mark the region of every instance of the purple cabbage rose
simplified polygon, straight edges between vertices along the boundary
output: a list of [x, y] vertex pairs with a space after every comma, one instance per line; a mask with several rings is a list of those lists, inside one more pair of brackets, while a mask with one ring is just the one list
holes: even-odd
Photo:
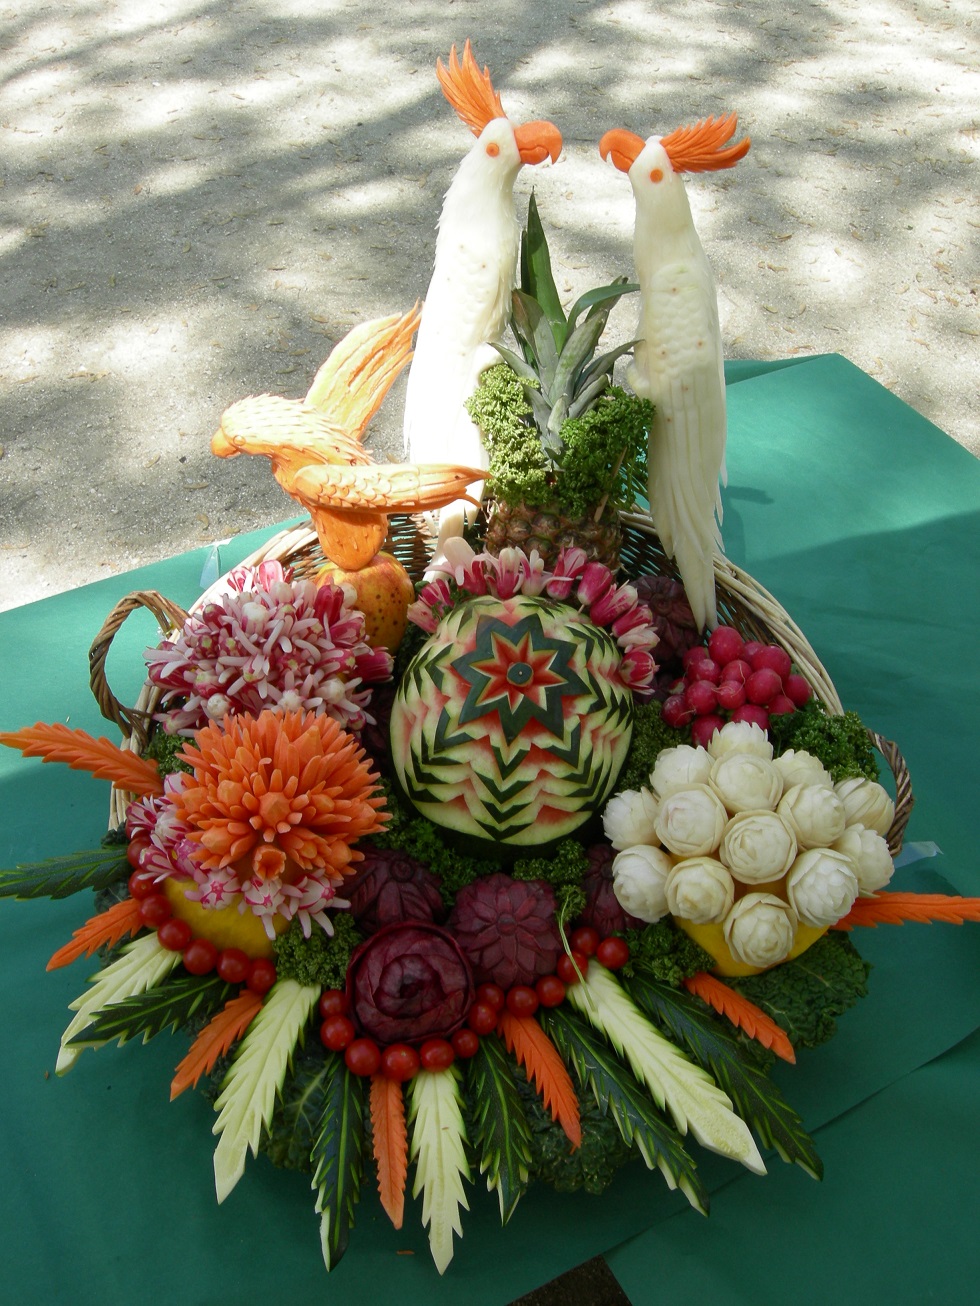
[[362, 933], [373, 933], [385, 925], [401, 922], [423, 922], [441, 919], [445, 913], [439, 887], [439, 879], [421, 863], [399, 851], [364, 847], [364, 859], [357, 866], [356, 873], [344, 882], [344, 896], [349, 900], [351, 913]]
[[361, 1032], [383, 1045], [401, 1042], [418, 1043], [433, 1037], [449, 1038], [462, 1024], [476, 994], [471, 968], [453, 936], [436, 925], [418, 922], [385, 926], [359, 946], [352, 954], [347, 973], [347, 993], [354, 1020]]

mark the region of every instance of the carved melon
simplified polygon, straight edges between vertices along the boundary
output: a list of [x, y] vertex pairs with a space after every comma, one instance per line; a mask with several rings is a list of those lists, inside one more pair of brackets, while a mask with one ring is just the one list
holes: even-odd
[[570, 608], [543, 598], [519, 596], [504, 600], [489, 596], [472, 599], [453, 609], [411, 662], [397, 691], [391, 718], [391, 753], [402, 786], [418, 810], [435, 824], [470, 835], [521, 847], [545, 844], [572, 832], [605, 804], [623, 764], [632, 733], [633, 699], [618, 673], [621, 652], [613, 638]]

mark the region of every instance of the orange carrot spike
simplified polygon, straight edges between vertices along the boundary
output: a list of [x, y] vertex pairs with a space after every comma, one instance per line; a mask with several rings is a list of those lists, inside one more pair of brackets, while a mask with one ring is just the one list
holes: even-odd
[[103, 737], [95, 738], [83, 730], [70, 728], [61, 724], [38, 723], [17, 731], [0, 733], [0, 743], [18, 749], [27, 757], [41, 757], [43, 761], [63, 762], [73, 769], [87, 771], [98, 778], [111, 780], [117, 787], [140, 796], [162, 794], [163, 784], [156, 763], [142, 758]]
[[218, 1060], [244, 1033], [263, 1004], [262, 997], [244, 988], [238, 996], [228, 1001], [224, 1006], [197, 1035], [189, 1051], [177, 1067], [171, 1086], [170, 1100], [174, 1100], [185, 1089], [194, 1087], [202, 1076], [210, 1071]]
[[460, 118], [476, 136], [480, 135], [486, 125], [494, 119], [506, 116], [499, 96], [493, 87], [489, 71], [485, 65], [482, 76], [472, 52], [470, 40], [466, 39], [461, 65], [458, 59], [455, 44], [451, 49], [448, 69], [437, 59], [436, 73], [444, 94]]
[[683, 981], [689, 992], [701, 999], [762, 1045], [787, 1062], [796, 1063], [795, 1052], [785, 1031], [762, 1010], [738, 992], [707, 972], [699, 972]]
[[575, 1151], [582, 1141], [578, 1099], [569, 1073], [556, 1048], [534, 1017], [519, 1017], [504, 1009], [501, 1014], [498, 1027], [506, 1047], [524, 1067], [554, 1119], [561, 1126]]
[[980, 921], [980, 899], [954, 895], [884, 892], [872, 897], [857, 899], [848, 914], [831, 928], [848, 931], [855, 926], [875, 927], [880, 924], [900, 925], [907, 921], [922, 923], [940, 922], [960, 925], [967, 921]]
[[380, 1200], [395, 1229], [402, 1228], [408, 1165], [408, 1139], [403, 1091], [400, 1083], [378, 1074], [371, 1077], [370, 1102], [374, 1156], [376, 1164]]
[[709, 117], [692, 125], [679, 128], [661, 138], [660, 143], [666, 152], [675, 171], [698, 172], [732, 167], [745, 156], [750, 147], [750, 138], [746, 137], [732, 145], [724, 145], [734, 135], [737, 125], [737, 115], [732, 113], [720, 119]]
[[143, 924], [140, 915], [140, 905], [135, 899], [124, 899], [103, 912], [93, 917], [73, 932], [72, 941], [57, 950], [47, 963], [46, 970], [50, 971], [68, 965], [82, 955], [90, 955], [103, 945], [113, 945], [127, 934], [135, 934]]

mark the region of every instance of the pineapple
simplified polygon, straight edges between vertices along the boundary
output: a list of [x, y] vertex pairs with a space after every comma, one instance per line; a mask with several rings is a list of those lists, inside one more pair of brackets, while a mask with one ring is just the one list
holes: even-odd
[[645, 456], [651, 409], [648, 403], [613, 386], [614, 362], [633, 347], [633, 341], [597, 356], [595, 352], [613, 306], [623, 295], [637, 289], [623, 277], [580, 297], [566, 317], [555, 286], [548, 245], [532, 194], [521, 249], [521, 288], [514, 292], [511, 325], [520, 353], [496, 346], [504, 362], [485, 371], [468, 408], [481, 430], [489, 454], [487, 547], [493, 554], [510, 545], [538, 552], [548, 566], [562, 548], [581, 546], [589, 557], [617, 570], [620, 543], [619, 508], [633, 504], [634, 489], [645, 485]]

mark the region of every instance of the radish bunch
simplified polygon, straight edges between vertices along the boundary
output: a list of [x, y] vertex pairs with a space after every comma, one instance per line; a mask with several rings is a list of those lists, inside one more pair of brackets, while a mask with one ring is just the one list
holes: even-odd
[[770, 716], [794, 711], [806, 704], [812, 695], [811, 687], [802, 675], [794, 671], [789, 654], [779, 645], [744, 640], [736, 629], [719, 625], [711, 632], [706, 645], [692, 647], [683, 655], [684, 675], [674, 685], [662, 708], [663, 720], [676, 729], [690, 724], [693, 743], [706, 746], [712, 735], [729, 720], [752, 722], [768, 730]]

